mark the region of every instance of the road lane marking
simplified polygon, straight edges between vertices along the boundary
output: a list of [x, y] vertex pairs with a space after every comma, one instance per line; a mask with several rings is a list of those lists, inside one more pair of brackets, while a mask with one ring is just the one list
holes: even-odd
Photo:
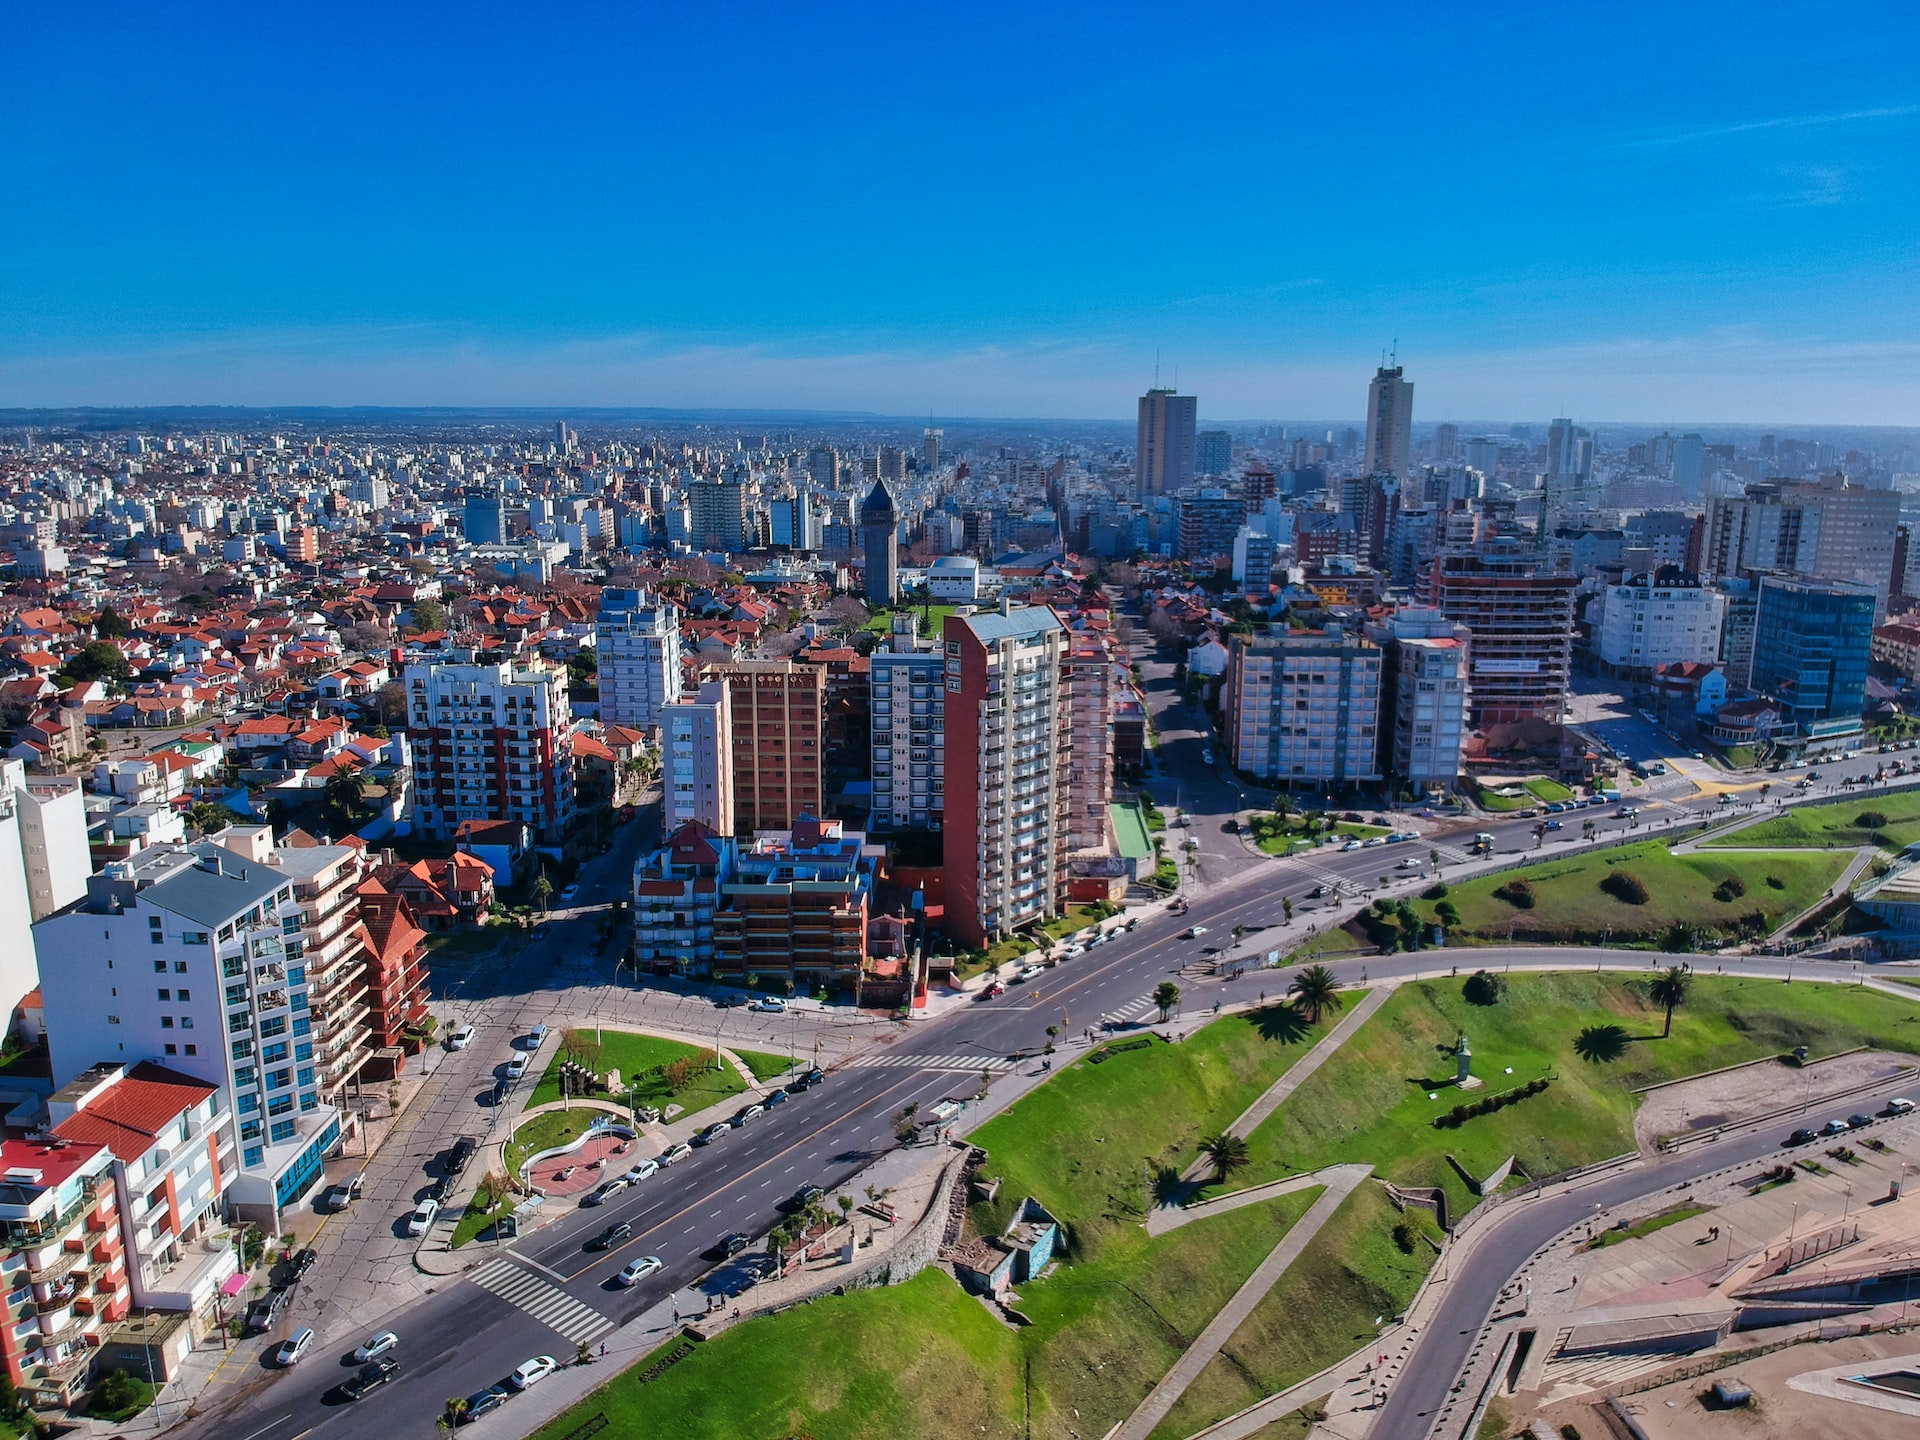
[[529, 1256], [517, 1252], [511, 1252], [524, 1263], [533, 1267], [550, 1276], [557, 1281], [566, 1282], [569, 1277]]
[[253, 1440], [284, 1423], [292, 1418], [292, 1412], [288, 1412], [246, 1436], [241, 1440]]
[[585, 1344], [616, 1328], [614, 1322], [598, 1311], [514, 1263], [514, 1259], [504, 1255], [478, 1267], [468, 1275], [472, 1281], [576, 1344]]

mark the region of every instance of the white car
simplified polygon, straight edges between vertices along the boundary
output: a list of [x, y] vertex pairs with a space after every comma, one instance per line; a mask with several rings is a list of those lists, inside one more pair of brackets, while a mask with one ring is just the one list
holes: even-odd
[[617, 1283], [624, 1287], [633, 1285], [640, 1279], [661, 1269], [663, 1263], [658, 1256], [646, 1256], [634, 1260], [624, 1267], [617, 1277]]
[[507, 1384], [522, 1392], [554, 1372], [558, 1367], [556, 1360], [550, 1355], [541, 1355], [524, 1362], [507, 1377]]
[[569, 906], [579, 897], [579, 884], [569, 884], [560, 891], [558, 898], [558, 903], [563, 906]]
[[440, 1209], [439, 1201], [428, 1199], [420, 1202], [407, 1222], [407, 1233], [414, 1237], [424, 1236], [431, 1227]]
[[653, 1159], [642, 1159], [627, 1171], [624, 1178], [628, 1184], [635, 1184], [657, 1173], [659, 1166]]
[[354, 1363], [364, 1364], [380, 1356], [397, 1347], [400, 1338], [394, 1331], [383, 1331], [372, 1336], [354, 1350]]
[[507, 1062], [505, 1072], [507, 1080], [517, 1080], [523, 1077], [529, 1066], [529, 1058], [525, 1053], [515, 1055]]
[[548, 1034], [548, 1027], [542, 1022], [532, 1027], [526, 1034], [524, 1048], [529, 1052], [534, 1052], [539, 1050]]
[[471, 1024], [463, 1024], [449, 1031], [446, 1040], [447, 1048], [452, 1051], [458, 1051], [467, 1047], [476, 1036], [476, 1027]]
[[748, 1008], [753, 1011], [764, 1013], [784, 1013], [786, 1009], [784, 1001], [776, 997], [763, 997], [752, 1002]]
[[1342, 853], [1357, 851], [1363, 849], [1363, 844], [1360, 840], [1354, 839], [1350, 839], [1340, 847]]

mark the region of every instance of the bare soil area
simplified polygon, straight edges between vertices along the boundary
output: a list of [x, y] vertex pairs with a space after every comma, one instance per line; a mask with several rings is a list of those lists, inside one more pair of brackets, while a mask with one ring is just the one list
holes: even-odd
[[1858, 1087], [1898, 1077], [1902, 1072], [1915, 1073], [1916, 1089], [1920, 1089], [1920, 1072], [1914, 1072], [1912, 1057], [1883, 1052], [1865, 1051], [1812, 1064], [1804, 1069], [1774, 1061], [1764, 1061], [1717, 1074], [1679, 1082], [1647, 1094], [1635, 1118], [1636, 1139], [1643, 1153], [1652, 1153], [1658, 1139], [1749, 1120], [1790, 1105], [1811, 1104]]

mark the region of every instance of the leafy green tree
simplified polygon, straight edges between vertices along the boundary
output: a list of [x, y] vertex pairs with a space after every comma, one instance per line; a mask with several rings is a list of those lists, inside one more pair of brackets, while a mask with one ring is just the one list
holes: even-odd
[[1228, 1131], [1223, 1131], [1203, 1139], [1200, 1152], [1211, 1164], [1216, 1179], [1223, 1183], [1236, 1171], [1244, 1168], [1251, 1161], [1248, 1143], [1242, 1136]]
[[1170, 1013], [1179, 1005], [1181, 998], [1180, 986], [1171, 981], [1162, 981], [1157, 985], [1152, 997], [1154, 1003], [1158, 1009], [1161, 1021], [1165, 1021]]
[[87, 644], [65, 667], [66, 671], [77, 682], [105, 679], [118, 682], [126, 680], [131, 675], [131, 666], [125, 655], [115, 646], [104, 640], [95, 640]]
[[131, 625], [110, 605], [106, 605], [99, 611], [94, 620], [94, 629], [97, 636], [102, 639], [111, 639], [124, 637], [131, 633]]
[[1673, 965], [1655, 978], [1649, 988], [1649, 993], [1654, 1001], [1664, 1006], [1665, 1020], [1662, 1034], [1664, 1039], [1670, 1037], [1675, 1007], [1685, 1003], [1691, 980], [1691, 968], [1685, 965]]
[[1317, 1025], [1326, 1011], [1338, 1012], [1345, 1002], [1339, 994], [1341, 983], [1329, 968], [1319, 963], [1302, 969], [1295, 977], [1289, 991], [1292, 1002], [1311, 1022]]
[[414, 629], [423, 632], [445, 630], [448, 618], [446, 608], [437, 601], [430, 599], [422, 599], [414, 602], [412, 609]]

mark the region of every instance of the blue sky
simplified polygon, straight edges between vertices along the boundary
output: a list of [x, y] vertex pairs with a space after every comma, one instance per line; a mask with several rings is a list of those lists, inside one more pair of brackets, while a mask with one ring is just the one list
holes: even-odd
[[1915, 423], [1920, 403], [1920, 10], [1885, 5], [716, 5], [13, 6], [0, 21], [11, 92], [0, 112], [7, 217], [0, 227], [0, 403], [628, 404], [856, 408], [896, 414], [1122, 416], [1160, 362], [1213, 418], [1358, 415], [1370, 368], [1396, 339], [1423, 419], [1537, 417]]

